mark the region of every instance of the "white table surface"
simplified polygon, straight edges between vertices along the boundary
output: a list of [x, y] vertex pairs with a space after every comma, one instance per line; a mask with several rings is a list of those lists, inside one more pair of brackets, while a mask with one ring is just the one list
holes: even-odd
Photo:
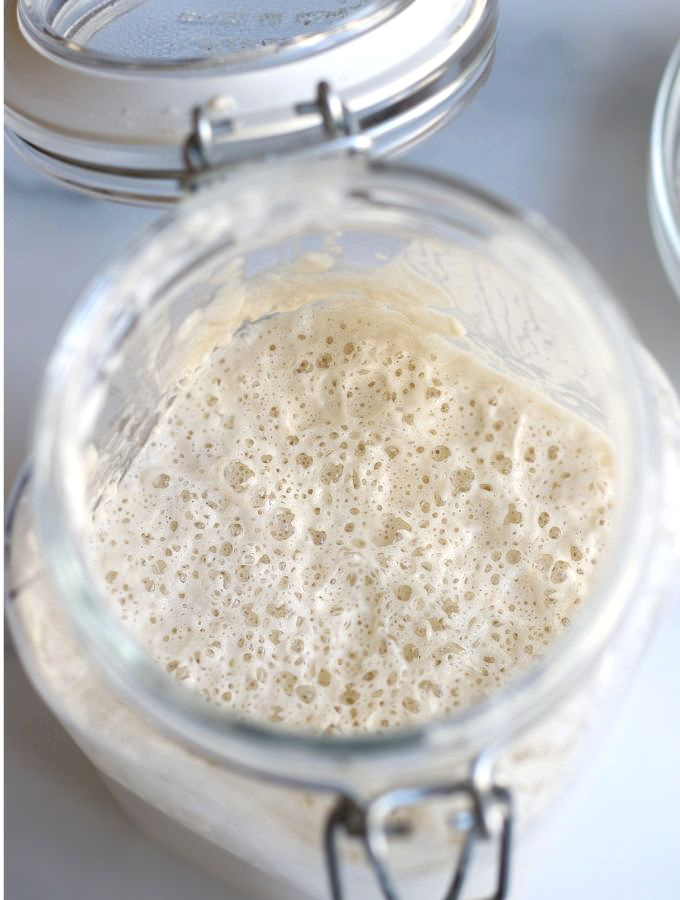
[[[657, 86], [674, 41], [680, 36], [680, 8], [675, 0], [570, 0], [518, 0], [504, 3], [496, 66], [487, 85], [461, 117], [409, 155], [411, 159], [470, 179], [544, 215], [565, 232], [592, 261], [620, 299], [643, 339], [680, 389], [680, 302], [673, 296], [655, 252], [648, 222], [645, 189], [649, 126]], [[559, 810], [548, 847], [536, 868], [532, 890], [517, 900], [627, 899], [677, 900], [680, 896], [680, 605], [675, 606], [659, 627], [630, 694], [604, 746]], [[6, 893], [8, 900], [235, 900], [221, 885], [166, 853], [137, 831], [112, 800], [94, 770], [33, 693], [10, 648], [6, 663]], [[26, 452], [31, 417], [44, 362], [59, 328], [85, 282], [129, 234], [159, 213], [121, 207], [71, 194], [36, 177], [10, 152], [7, 159], [6, 200], [6, 484], [11, 483]]]

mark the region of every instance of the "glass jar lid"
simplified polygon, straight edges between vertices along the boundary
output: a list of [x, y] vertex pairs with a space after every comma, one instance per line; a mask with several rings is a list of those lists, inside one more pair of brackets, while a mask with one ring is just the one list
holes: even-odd
[[201, 0], [187, 7], [179, 0], [55, 0], [8, 0], [5, 5], [6, 54], [5, 81], [6, 124], [15, 147], [43, 172], [77, 188], [123, 200], [168, 203], [182, 194], [189, 179], [200, 173], [278, 154], [336, 152], [346, 147], [370, 148], [375, 155], [384, 156], [401, 151], [445, 122], [462, 107], [489, 69], [495, 44], [498, 0], [316, 0], [311, 10], [306, 3], [259, 0], [230, 7], [217, 0]]

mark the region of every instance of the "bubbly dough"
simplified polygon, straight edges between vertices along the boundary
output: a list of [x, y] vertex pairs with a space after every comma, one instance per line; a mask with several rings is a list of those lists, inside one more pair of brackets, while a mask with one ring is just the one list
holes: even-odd
[[166, 670], [211, 701], [265, 721], [320, 732], [378, 731], [439, 717], [490, 694], [541, 655], [563, 630], [589, 590], [609, 535], [614, 482], [611, 446], [598, 430], [528, 388], [484, 367], [454, 342], [420, 327], [400, 312], [347, 299], [311, 304], [247, 324], [182, 379], [176, 396], [111, 497], [96, 510], [90, 545], [106, 591], [127, 626]]

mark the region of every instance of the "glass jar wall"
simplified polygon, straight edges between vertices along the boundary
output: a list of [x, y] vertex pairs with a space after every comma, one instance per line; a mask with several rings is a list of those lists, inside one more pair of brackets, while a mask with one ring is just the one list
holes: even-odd
[[[340, 794], [362, 801], [393, 788], [455, 783], [467, 779], [474, 762], [487, 752], [495, 763], [495, 779], [510, 789], [521, 836], [560, 792], [612, 699], [624, 686], [670, 583], [679, 554], [675, 524], [680, 506], [680, 457], [677, 400], [658, 369], [636, 342], [603, 288], [579, 257], [544, 225], [460, 184], [407, 169], [371, 167], [359, 160], [333, 160], [245, 172], [209, 196], [200, 197], [138, 240], [92, 285], [69, 323], [50, 364], [36, 428], [34, 466], [11, 519], [10, 621], [26, 665], [42, 694], [89, 756], [119, 789], [180, 824], [215, 848], [223, 848], [296, 891], [320, 897], [327, 893], [321, 838], [327, 814]], [[282, 311], [271, 279], [301, 279], [307, 300], [332, 296], [340, 281], [359, 304], [368, 284], [389, 287], [393, 272], [431, 315], [433, 334], [448, 317], [463, 325], [461, 344], [490, 366], [539, 391], [607, 432], [616, 450], [618, 495], [613, 544], [594, 591], [568, 630], [539, 664], [475, 707], [420, 729], [359, 738], [319, 738], [277, 730], [205, 707], [182, 691], [137, 646], [100, 596], [84, 550], [87, 518], [101, 493], [120, 478], [170, 399], [176, 374], [209, 348], [227, 340], [243, 322]], [[398, 861], [396, 880], [407, 896], [437, 896], [462, 845], [438, 804], [426, 804], [406, 813], [412, 833], [389, 840]], [[373, 896], [374, 879], [356, 846], [348, 854], [344, 880], [349, 897]], [[471, 876], [482, 891], [493, 880], [499, 834], [489, 835]]]

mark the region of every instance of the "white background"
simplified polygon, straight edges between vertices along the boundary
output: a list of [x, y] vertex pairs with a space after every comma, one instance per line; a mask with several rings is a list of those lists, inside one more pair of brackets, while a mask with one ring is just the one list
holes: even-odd
[[[463, 116], [410, 155], [411, 160], [462, 176], [542, 213], [569, 236], [590, 259], [620, 299], [642, 338], [680, 389], [680, 304], [671, 292], [655, 252], [648, 223], [645, 190], [649, 129], [654, 98], [666, 59], [680, 34], [680, 7], [676, 0], [518, 0], [502, 3], [502, 21], [496, 65], [488, 83]], [[659, 627], [631, 693], [603, 747], [557, 813], [546, 851], [535, 862], [533, 888], [519, 900], [630, 899], [677, 900], [680, 894], [680, 608], [677, 604]], [[9, 900], [221, 900], [234, 898], [222, 886], [165, 853], [137, 831], [115, 804], [90, 765], [33, 693], [10, 649], [7, 660], [6, 717], [6, 895]], [[38, 178], [9, 153], [6, 190], [6, 482], [11, 483], [26, 453], [32, 412], [44, 362], [58, 330], [86, 281], [133, 231], [159, 213], [106, 204], [69, 193]]]

